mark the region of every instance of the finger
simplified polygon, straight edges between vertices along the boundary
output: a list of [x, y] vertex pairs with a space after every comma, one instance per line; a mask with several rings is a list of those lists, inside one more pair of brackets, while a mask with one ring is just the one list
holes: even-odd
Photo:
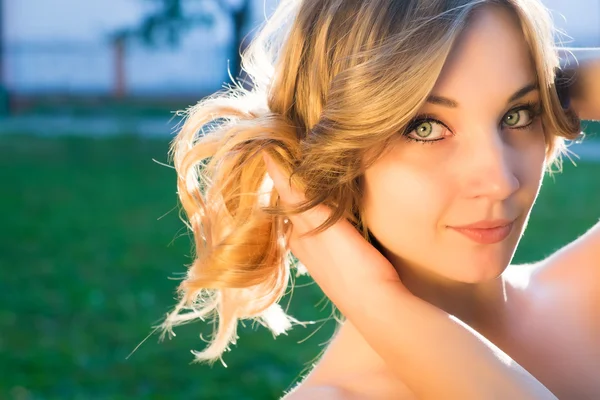
[[[265, 162], [267, 173], [273, 182], [274, 188], [278, 193], [282, 202], [285, 205], [292, 208], [306, 201], [306, 197], [303, 191], [297, 183], [290, 179], [290, 175], [286, 173], [282, 167], [278, 165], [270, 155], [263, 151], [263, 158]], [[318, 227], [328, 218], [331, 213], [330, 209], [323, 205], [317, 205], [309, 210], [305, 211], [300, 214], [289, 214], [288, 217], [293, 223], [294, 227], [294, 236], [301, 236]]]
[[289, 174], [286, 174], [282, 167], [277, 164], [270, 155], [263, 151], [263, 158], [267, 169], [267, 173], [273, 182], [274, 186], [283, 202], [292, 205], [303, 202], [305, 199], [304, 193], [292, 185]]

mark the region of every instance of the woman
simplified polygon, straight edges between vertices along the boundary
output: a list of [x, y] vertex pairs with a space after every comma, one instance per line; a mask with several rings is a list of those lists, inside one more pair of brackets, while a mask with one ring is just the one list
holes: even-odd
[[290, 249], [346, 318], [321, 361], [289, 398], [448, 399], [587, 399], [600, 397], [597, 375], [600, 365], [600, 303], [597, 293], [600, 226], [541, 263], [527, 266], [509, 266], [540, 187], [542, 176], [562, 148], [564, 139], [574, 139], [579, 134], [579, 120], [554, 85], [558, 62], [547, 12], [537, 0], [434, 0], [392, 1], [305, 0], [283, 2], [245, 56], [245, 69], [253, 79], [254, 89], [248, 92], [239, 88], [207, 98], [194, 107], [172, 147], [178, 178], [179, 195], [195, 237], [198, 256], [181, 286], [182, 300], [164, 327], [207, 315], [218, 317], [218, 326], [210, 346], [195, 355], [200, 360], [216, 360], [234, 339], [238, 318], [257, 318], [277, 334], [288, 329], [292, 321], [276, 304], [286, 288], [291, 266], [287, 256]]

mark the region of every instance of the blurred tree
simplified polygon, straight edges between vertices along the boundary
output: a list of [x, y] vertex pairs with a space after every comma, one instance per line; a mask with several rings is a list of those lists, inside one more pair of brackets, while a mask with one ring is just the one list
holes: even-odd
[[241, 74], [241, 59], [240, 54], [248, 44], [244, 42], [244, 31], [249, 22], [250, 14], [251, 0], [145, 0], [144, 1], [154, 3], [155, 7], [154, 11], [146, 15], [137, 27], [124, 29], [115, 33], [112, 39], [118, 42], [130, 37], [140, 38], [146, 45], [157, 45], [164, 44], [175, 46], [179, 44], [183, 35], [198, 25], [213, 25], [217, 10], [229, 15], [233, 24], [233, 47], [229, 67], [232, 77], [239, 78]]

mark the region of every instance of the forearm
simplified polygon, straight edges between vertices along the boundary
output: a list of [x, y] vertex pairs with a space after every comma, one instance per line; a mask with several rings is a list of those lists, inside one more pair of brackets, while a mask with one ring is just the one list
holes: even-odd
[[600, 48], [593, 48], [581, 49], [573, 48], [562, 54], [565, 73], [570, 85], [569, 89], [570, 103], [571, 107], [580, 118], [586, 120], [600, 120]]
[[442, 311], [399, 288], [398, 282], [362, 282], [364, 296], [345, 296], [340, 293], [334, 301], [370, 345], [384, 360], [391, 369], [422, 399], [458, 398], [463, 399], [489, 399], [493, 398], [520, 399], [555, 399], [551, 392], [531, 375], [490, 342], [466, 325]]

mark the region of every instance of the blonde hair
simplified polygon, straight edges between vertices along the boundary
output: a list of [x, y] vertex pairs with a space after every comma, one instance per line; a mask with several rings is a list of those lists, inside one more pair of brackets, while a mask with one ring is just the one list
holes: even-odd
[[[187, 111], [185, 122], [172, 144], [171, 153], [177, 173], [178, 194], [195, 240], [196, 257], [180, 287], [181, 300], [163, 324], [166, 333], [175, 325], [197, 318], [213, 318], [217, 323], [211, 342], [203, 351], [194, 353], [198, 361], [216, 361], [235, 339], [238, 319], [254, 318], [277, 334], [286, 331], [294, 321], [277, 305], [287, 287], [292, 267], [287, 246], [290, 225], [282, 222], [284, 212], [300, 212], [323, 202], [334, 210], [332, 216], [319, 230], [326, 228], [341, 218], [347, 218], [369, 239], [368, 230], [362, 218], [360, 180], [364, 171], [406, 127], [422, 105], [435, 84], [453, 44], [476, 7], [490, 3], [509, 7], [519, 19], [537, 69], [549, 158], [553, 158], [563, 147], [563, 138], [572, 139], [579, 133], [579, 121], [570, 110], [563, 110], [555, 88], [555, 73], [560, 63], [553, 41], [553, 29], [547, 10], [538, 0], [371, 0], [283, 0], [243, 55], [243, 67], [252, 81], [252, 90], [235, 85], [204, 99]], [[272, 192], [261, 155], [264, 150], [306, 191], [307, 202], [293, 210], [282, 210]]]

